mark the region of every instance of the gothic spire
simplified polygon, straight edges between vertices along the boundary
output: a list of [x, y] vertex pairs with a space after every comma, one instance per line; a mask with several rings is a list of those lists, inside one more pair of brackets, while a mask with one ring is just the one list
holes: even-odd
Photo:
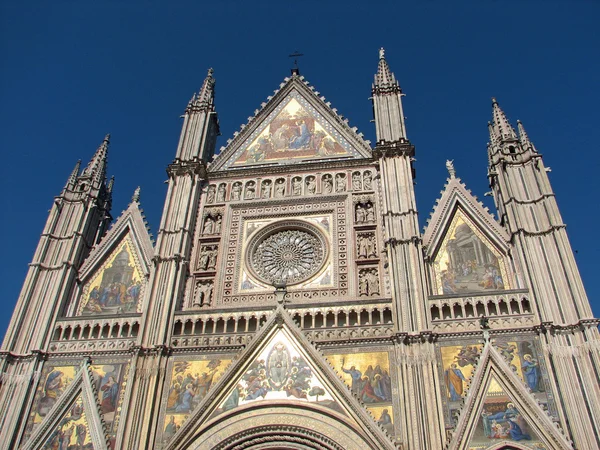
[[505, 114], [500, 107], [496, 99], [492, 97], [493, 119], [493, 130], [496, 136], [492, 137], [492, 142], [495, 140], [503, 140], [518, 139], [514, 129], [510, 124]]
[[391, 71], [385, 57], [385, 51], [383, 47], [379, 51], [379, 57], [378, 70], [374, 80], [373, 89], [373, 93], [401, 92], [399, 84], [394, 75]]
[[77, 178], [79, 174], [81, 165], [81, 160], [78, 160], [72, 172], [69, 177], [65, 186], [66, 190], [69, 186], [73, 187], [76, 183]]
[[193, 97], [191, 102], [193, 106], [197, 108], [208, 109], [212, 109], [214, 102], [214, 94], [215, 80], [213, 76], [214, 70], [210, 68], [199, 92], [198, 95]]
[[103, 182], [106, 176], [107, 160], [108, 152], [108, 148], [110, 141], [110, 134], [107, 134], [101, 144], [97, 149], [95, 153], [90, 161], [87, 166], [82, 175], [85, 175], [93, 177], [95, 181]]
[[520, 120], [517, 120], [517, 123], [519, 138], [524, 148], [528, 148], [527, 147], [532, 145], [532, 144], [522, 123]]
[[107, 184], [107, 192], [110, 194], [112, 194], [114, 186], [115, 177], [113, 174], [110, 179], [108, 183]]

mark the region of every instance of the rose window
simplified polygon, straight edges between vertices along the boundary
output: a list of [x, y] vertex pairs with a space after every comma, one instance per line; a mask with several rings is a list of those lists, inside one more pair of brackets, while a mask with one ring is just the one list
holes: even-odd
[[302, 222], [287, 222], [274, 224], [259, 231], [251, 240], [247, 255], [247, 263], [253, 275], [258, 279], [269, 284], [284, 283], [288, 285], [299, 283], [308, 279], [318, 273], [323, 266], [327, 258], [327, 243], [320, 231], [313, 225]]

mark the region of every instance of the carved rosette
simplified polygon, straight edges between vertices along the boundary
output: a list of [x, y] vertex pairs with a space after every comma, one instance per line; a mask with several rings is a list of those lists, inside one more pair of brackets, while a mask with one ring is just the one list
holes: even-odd
[[328, 258], [328, 244], [326, 239], [320, 231], [313, 225], [300, 221], [286, 221], [273, 224], [265, 228], [255, 235], [249, 244], [246, 255], [246, 264], [253, 276], [263, 282], [271, 285], [276, 284], [294, 285], [308, 280], [320, 272]]

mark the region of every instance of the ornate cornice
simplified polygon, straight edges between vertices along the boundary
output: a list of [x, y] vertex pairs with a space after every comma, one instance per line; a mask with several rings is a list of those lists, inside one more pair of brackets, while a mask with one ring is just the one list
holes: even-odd
[[415, 147], [406, 139], [402, 138], [394, 142], [384, 141], [379, 141], [373, 150], [373, 157], [376, 159], [387, 158], [385, 157], [405, 156], [412, 157], [415, 153]]

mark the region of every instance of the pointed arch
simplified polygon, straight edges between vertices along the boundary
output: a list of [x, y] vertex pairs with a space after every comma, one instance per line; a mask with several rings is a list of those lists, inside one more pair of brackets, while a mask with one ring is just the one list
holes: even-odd
[[[280, 305], [269, 318], [252, 341], [232, 363], [178, 430], [165, 448], [171, 450], [178, 448], [204, 448], [199, 445], [212, 429], [232, 417], [242, 417], [246, 412], [256, 420], [265, 416], [265, 426], [272, 424], [262, 410], [268, 411], [276, 406], [292, 412], [298, 417], [318, 417], [323, 420], [335, 416], [334, 422], [354, 430], [350, 433], [357, 442], [365, 443], [360, 447], [351, 446], [346, 448], [392, 449], [396, 447], [382, 428], [350, 392], [345, 384], [335, 373], [330, 365], [294, 323], [289, 313]], [[286, 360], [293, 361], [299, 367], [307, 367], [312, 379], [311, 386], [318, 388], [308, 393], [297, 392], [282, 386], [274, 397], [262, 402], [267, 396], [267, 392], [253, 391], [256, 395], [241, 397], [239, 390], [240, 384], [247, 384], [246, 375], [256, 369], [260, 371], [260, 364], [270, 364], [271, 358], [277, 358], [280, 352], [289, 354]], [[233, 436], [234, 428], [229, 427], [216, 434], [216, 441], [211, 443], [215, 448], [218, 443]], [[264, 383], [278, 383], [271, 375]], [[274, 416], [280, 421], [285, 419], [279, 414]], [[255, 414], [257, 410], [261, 410], [260, 414]], [[319, 420], [315, 419], [315, 428]]]

